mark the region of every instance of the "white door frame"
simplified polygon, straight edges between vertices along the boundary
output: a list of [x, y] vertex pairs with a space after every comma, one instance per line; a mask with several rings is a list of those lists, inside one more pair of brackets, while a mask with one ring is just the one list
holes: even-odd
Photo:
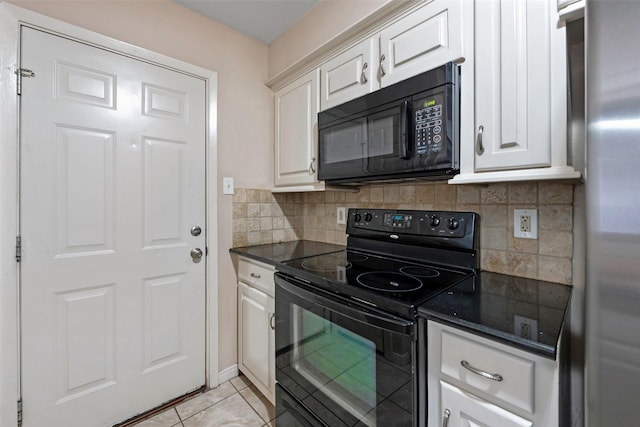
[[206, 269], [206, 384], [211, 387], [218, 386], [218, 296], [217, 199], [217, 73], [179, 60], [122, 42], [96, 33], [4, 2], [0, 2], [0, 203], [2, 209], [0, 213], [0, 379], [0, 426], [17, 426], [17, 401], [20, 394], [20, 367], [19, 338], [20, 330], [19, 271], [15, 256], [16, 248], [15, 243], [19, 228], [18, 153], [19, 134], [18, 117], [19, 104], [15, 71], [18, 65], [19, 32], [21, 24], [41, 29], [137, 59], [161, 65], [205, 80], [207, 89], [208, 109], [206, 152], [206, 202], [207, 214], [206, 235], [208, 250]]

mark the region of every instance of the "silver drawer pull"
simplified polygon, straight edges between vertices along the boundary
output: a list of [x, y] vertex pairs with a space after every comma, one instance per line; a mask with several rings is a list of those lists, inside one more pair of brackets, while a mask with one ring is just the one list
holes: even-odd
[[481, 370], [474, 367], [470, 365], [467, 361], [464, 360], [460, 362], [460, 363], [463, 367], [480, 376], [499, 382], [503, 380], [502, 376], [498, 374], [492, 374]]
[[250, 276], [253, 278], [259, 279], [261, 276], [261, 275], [253, 273], [250, 273]]

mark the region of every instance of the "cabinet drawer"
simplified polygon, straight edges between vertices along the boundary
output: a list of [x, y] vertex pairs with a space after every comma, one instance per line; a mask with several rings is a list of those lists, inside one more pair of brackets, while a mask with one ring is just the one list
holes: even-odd
[[238, 276], [239, 280], [252, 285], [262, 290], [271, 296], [274, 296], [274, 268], [266, 264], [246, 258], [240, 257], [238, 263]]
[[[531, 413], [534, 412], [535, 391], [534, 389], [535, 361], [508, 353], [502, 348], [495, 348], [488, 340], [480, 342], [480, 338], [472, 339], [442, 330], [441, 337], [441, 372], [449, 377], [467, 385], [477, 392], [500, 400]], [[482, 374], [491, 374], [494, 378], [488, 378]]]
[[466, 426], [475, 426], [479, 425], [488, 426], [513, 427], [531, 427], [533, 423], [510, 412], [450, 385], [445, 382], [441, 381], [440, 384], [442, 404], [441, 419], [437, 425]]

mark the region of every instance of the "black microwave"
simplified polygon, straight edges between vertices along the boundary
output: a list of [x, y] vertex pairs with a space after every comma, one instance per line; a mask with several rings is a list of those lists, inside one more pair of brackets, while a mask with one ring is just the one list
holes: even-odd
[[452, 62], [332, 108], [323, 111], [318, 114], [318, 179], [331, 184], [357, 184], [368, 182], [415, 179], [447, 179], [459, 172], [459, 102], [460, 98], [459, 67]]

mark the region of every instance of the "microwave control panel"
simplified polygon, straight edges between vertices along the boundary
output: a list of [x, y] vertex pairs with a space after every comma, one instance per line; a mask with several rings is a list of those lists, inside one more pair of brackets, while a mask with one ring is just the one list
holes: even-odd
[[442, 142], [445, 138], [445, 133], [443, 125], [443, 114], [446, 118], [442, 94], [436, 94], [428, 98], [420, 100], [414, 104], [415, 147], [416, 153], [421, 156], [440, 153], [446, 145]]

